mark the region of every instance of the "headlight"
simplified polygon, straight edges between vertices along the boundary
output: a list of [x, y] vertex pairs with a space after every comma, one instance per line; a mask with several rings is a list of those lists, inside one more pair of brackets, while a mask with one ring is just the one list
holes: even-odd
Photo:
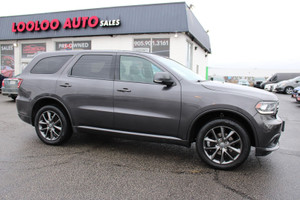
[[285, 83], [282, 83], [277, 86], [281, 87], [284, 87]]
[[255, 106], [257, 107], [255, 107], [257, 111], [261, 114], [266, 114], [264, 115], [271, 114], [276, 114], [278, 106], [278, 102], [260, 102]]

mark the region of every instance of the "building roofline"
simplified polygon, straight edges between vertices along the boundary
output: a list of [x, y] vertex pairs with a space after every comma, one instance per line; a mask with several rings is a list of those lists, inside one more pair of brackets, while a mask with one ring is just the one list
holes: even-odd
[[[210, 53], [211, 51], [210, 43], [208, 35], [185, 2], [175, 2], [173, 3], [145, 4], [141, 5], [133, 5], [113, 7], [96, 8], [76, 10], [52, 12], [46, 13], [39, 13], [23, 15], [0, 17], [0, 28], [3, 32], [0, 36], [0, 41], [13, 40], [42, 39], [43, 38], [53, 38], [93, 36], [118, 35], [141, 34], [150, 34], [169, 33], [184, 32], [195, 42], [206, 51]], [[117, 27], [111, 27], [107, 28], [99, 27], [93, 28], [89, 27], [76, 29], [77, 28], [66, 29], [62, 27], [64, 21], [69, 17], [72, 21], [74, 17], [79, 18], [81, 16], [97, 16], [100, 20], [121, 19], [121, 25]], [[30, 21], [35, 22], [45, 20], [49, 20], [58, 19], [61, 24], [60, 28], [56, 30], [41, 31], [37, 32], [33, 31], [16, 32], [12, 32], [12, 27], [13, 23], [18, 24], [20, 21], [26, 23]]]
[[53, 14], [64, 13], [71, 12], [86, 11], [90, 11], [97, 10], [102, 9], [100, 10], [109, 9], [121, 8], [132, 7], [141, 7], [157, 5], [161, 5], [178, 4], [185, 4], [187, 6], [186, 2], [182, 1], [183, 2], [174, 2], [162, 3], [146, 4], [132, 5], [116, 6], [102, 7], [94, 8], [82, 9], [66, 10], [50, 12], [45, 12], [30, 14], [13, 15], [5, 16], [0, 16], [0, 19], [3, 18], [17, 17], [30, 16], [45, 14]]

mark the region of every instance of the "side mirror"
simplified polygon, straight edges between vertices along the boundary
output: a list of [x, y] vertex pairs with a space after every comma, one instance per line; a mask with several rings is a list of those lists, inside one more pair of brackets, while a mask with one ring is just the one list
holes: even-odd
[[294, 81], [297, 83], [299, 83], [300, 81], [296, 80], [298, 81]]
[[154, 79], [152, 80], [156, 83], [165, 85], [169, 86], [173, 85], [174, 82], [171, 77], [169, 73], [167, 72], [158, 72], [154, 74]]

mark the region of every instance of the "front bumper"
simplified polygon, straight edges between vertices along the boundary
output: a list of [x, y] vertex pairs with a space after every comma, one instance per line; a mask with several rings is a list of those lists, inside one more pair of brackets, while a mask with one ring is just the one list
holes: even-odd
[[284, 131], [285, 127], [285, 122], [282, 120], [277, 116], [263, 115], [257, 114], [255, 117], [256, 122], [258, 122], [258, 126], [257, 130], [258, 130], [256, 137], [256, 146], [255, 144], [256, 150], [256, 156], [263, 156], [267, 155], [276, 150], [279, 149], [279, 140], [282, 132]]
[[284, 92], [284, 88], [280, 87], [278, 87], [274, 90], [277, 92], [282, 93]]

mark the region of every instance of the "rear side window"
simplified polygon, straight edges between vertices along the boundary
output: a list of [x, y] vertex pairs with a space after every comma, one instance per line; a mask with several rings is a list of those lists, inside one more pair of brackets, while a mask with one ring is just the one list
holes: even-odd
[[112, 63], [113, 65], [113, 56], [109, 55], [84, 55], [79, 59], [73, 67], [71, 73], [72, 76], [82, 77], [85, 78], [89, 78], [104, 79], [109, 80], [113, 79], [113, 68]]
[[31, 73], [36, 74], [53, 74], [60, 70], [65, 63], [73, 56], [69, 55], [67, 56], [56, 56], [45, 58], [41, 60], [35, 65], [31, 71]]

